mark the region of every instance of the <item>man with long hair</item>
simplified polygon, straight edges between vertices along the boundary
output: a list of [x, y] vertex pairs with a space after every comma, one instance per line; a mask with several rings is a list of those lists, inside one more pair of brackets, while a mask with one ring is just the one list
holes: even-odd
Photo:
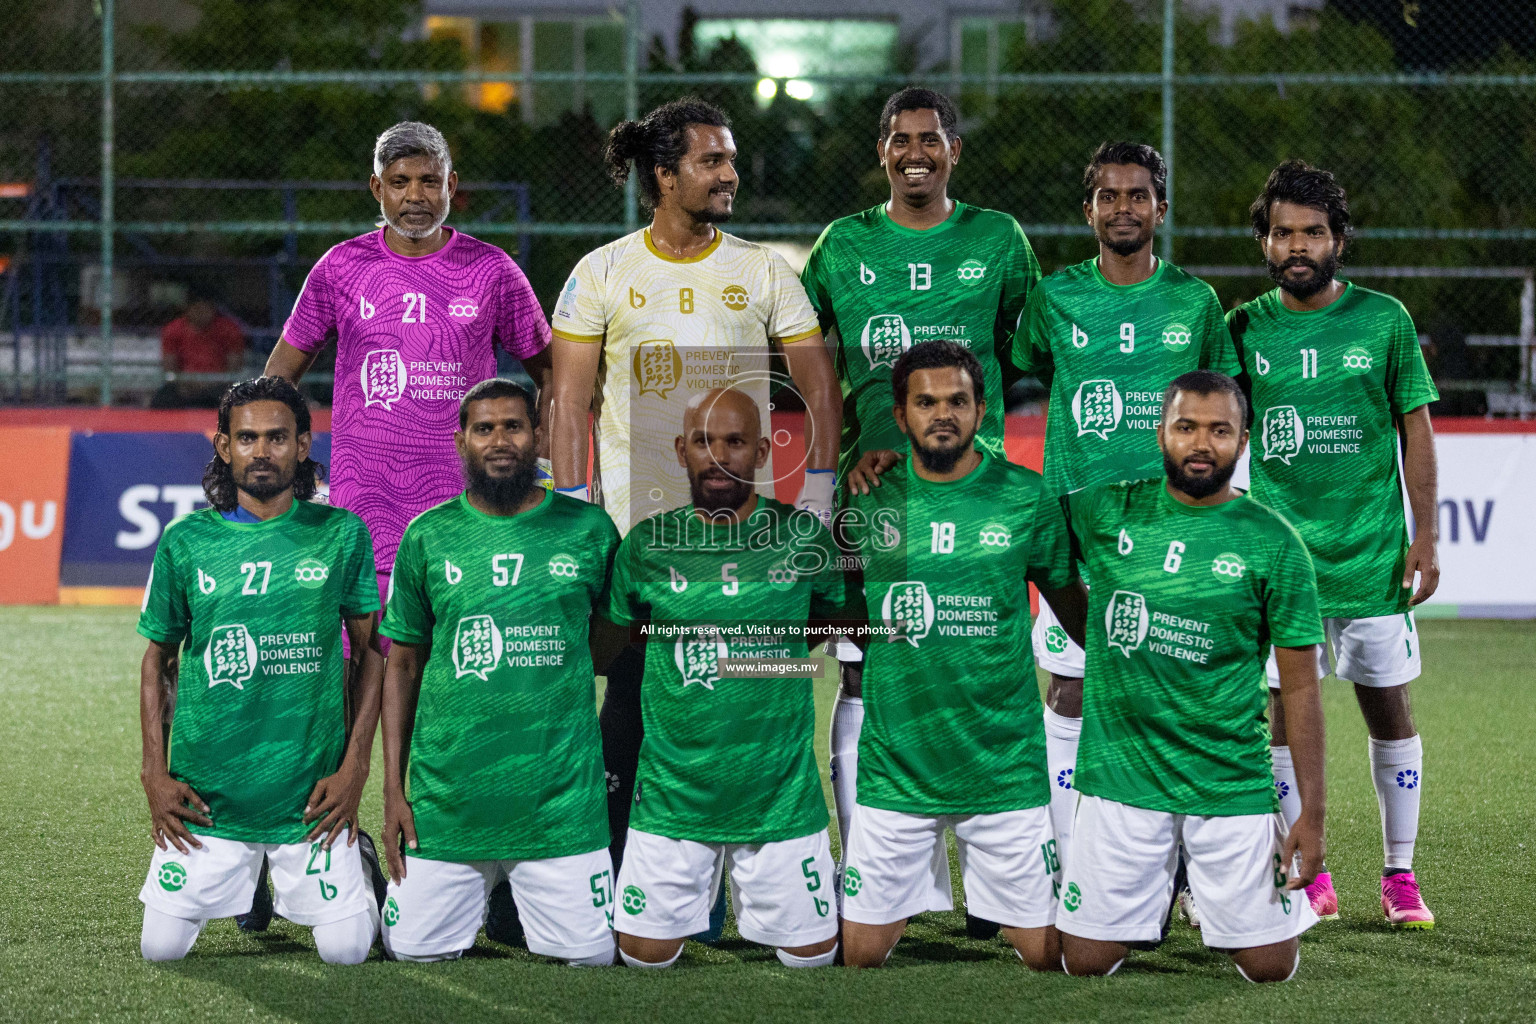
[[[141, 665], [142, 781], [148, 800], [156, 849], [140, 897], [145, 905], [141, 950], [147, 960], [183, 958], [209, 920], [246, 913], [269, 860], [280, 915], [312, 929], [321, 958], [332, 963], [361, 963], [380, 928], [370, 843], [359, 844], [357, 815], [378, 719], [384, 662], [376, 636], [378, 603], [371, 540], [361, 519], [349, 511], [312, 501], [319, 466], [310, 458], [310, 414], [302, 396], [284, 378], [264, 377], [235, 384], [224, 395], [203, 488], [212, 507], [183, 516], [166, 528], [157, 548], [137, 630], [150, 641]], [[167, 676], [177, 681], [171, 745], [166, 729]], [[343, 671], [342, 625], [351, 638], [352, 672]]]

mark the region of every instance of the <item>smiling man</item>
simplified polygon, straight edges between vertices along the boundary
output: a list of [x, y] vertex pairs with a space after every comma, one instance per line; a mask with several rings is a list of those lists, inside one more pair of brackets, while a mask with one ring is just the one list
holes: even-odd
[[[1069, 974], [1113, 974], [1133, 943], [1158, 941], [1168, 910], [1181, 848], [1200, 913], [1204, 945], [1229, 952], [1243, 976], [1254, 982], [1287, 980], [1299, 964], [1299, 935], [1318, 921], [1302, 889], [1321, 869], [1324, 851], [1324, 743], [1316, 659], [1323, 633], [1312, 564], [1301, 538], [1280, 516], [1230, 485], [1231, 476], [1248, 440], [1246, 398], [1233, 378], [1199, 369], [1176, 377], [1163, 394], [1157, 434], [1164, 471], [1161, 476], [1086, 489], [1069, 498], [1071, 530], [1094, 583], [1089, 602], [1082, 740], [1077, 761], [1074, 847], [1065, 861], [1058, 925]], [[1281, 699], [1291, 726], [1301, 811], [1289, 829], [1277, 813], [1264, 716], [1264, 662], [1272, 644], [1278, 661]]]

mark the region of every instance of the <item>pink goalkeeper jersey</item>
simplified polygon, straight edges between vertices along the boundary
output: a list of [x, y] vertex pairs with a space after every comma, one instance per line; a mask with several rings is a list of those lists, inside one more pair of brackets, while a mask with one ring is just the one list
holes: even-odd
[[549, 346], [549, 327], [525, 274], [502, 249], [454, 230], [443, 248], [425, 257], [404, 257], [388, 249], [381, 229], [334, 246], [313, 267], [282, 333], [285, 341], [304, 352], [318, 349], [333, 328], [338, 336], [333, 406], [330, 487], [331, 502], [359, 514], [371, 532], [379, 572], [390, 572], [404, 527], [418, 514], [457, 495], [465, 486], [453, 441], [460, 399], [471, 386], [496, 374], [496, 345], [524, 360]]

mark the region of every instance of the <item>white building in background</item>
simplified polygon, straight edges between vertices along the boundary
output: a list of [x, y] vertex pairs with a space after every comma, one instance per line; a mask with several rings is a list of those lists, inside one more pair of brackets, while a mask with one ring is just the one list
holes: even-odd
[[[656, 38], [675, 60], [686, 8], [697, 16], [693, 37], [697, 52], [707, 52], [718, 40], [734, 35], [752, 52], [760, 70], [798, 99], [813, 99], [815, 84], [797, 80], [796, 75], [831, 72], [848, 74], [889, 72], [899, 44], [912, 47], [919, 68], [985, 75], [1004, 70], [1008, 49], [1019, 41], [1046, 38], [1051, 30], [1050, 3], [1027, 0], [641, 0], [639, 8], [644, 50]], [[619, 72], [624, 64], [622, 0], [425, 0], [426, 34], [459, 39], [475, 67], [499, 71]], [[623, 105], [620, 90], [577, 81], [572, 83], [489, 83], [471, 87], [471, 101], [488, 110], [520, 109], [526, 121], [543, 123], [590, 104], [600, 124], [616, 119]], [[1283, 32], [1313, 22], [1326, 0], [1181, 0], [1186, 8], [1215, 15], [1218, 40], [1230, 45], [1242, 21], [1269, 19]], [[1161, 0], [1140, 0], [1154, 17]]]

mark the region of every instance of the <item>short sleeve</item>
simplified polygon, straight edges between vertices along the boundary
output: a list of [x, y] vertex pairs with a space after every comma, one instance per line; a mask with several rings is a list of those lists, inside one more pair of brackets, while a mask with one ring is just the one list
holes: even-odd
[[1049, 327], [1049, 307], [1045, 290], [1036, 286], [1031, 291], [1026, 304], [1020, 329], [1015, 334], [1011, 360], [1020, 372], [1037, 377], [1044, 383], [1048, 383], [1053, 371], [1053, 360], [1050, 348]]
[[380, 609], [377, 575], [371, 538], [363, 521], [355, 515], [347, 513], [351, 533], [346, 548], [346, 560], [345, 571], [346, 589], [342, 597], [341, 612], [344, 617], [353, 617], [371, 614]]
[[329, 334], [337, 325], [337, 313], [331, 287], [328, 278], [328, 264], [336, 250], [332, 249], [322, 256], [311, 270], [296, 300], [292, 311], [282, 330], [282, 340], [301, 351], [312, 352], [319, 348]]
[[597, 268], [601, 255], [600, 251], [589, 254], [578, 263], [567, 280], [557, 301], [551, 323], [552, 335], [565, 340], [587, 343], [600, 343], [607, 333], [607, 320], [603, 299], [605, 283]]
[[595, 530], [596, 536], [593, 540], [596, 545], [603, 564], [602, 580], [599, 588], [593, 595], [593, 607], [601, 613], [608, 608], [611, 598], [616, 558], [621, 542], [619, 533], [611, 518], [607, 514], [592, 506], [596, 512], [595, 519], [599, 521]]
[[641, 535], [642, 530], [633, 530], [618, 547], [613, 566], [606, 617], [615, 624], [628, 626], [645, 617], [641, 601], [639, 568], [637, 562], [638, 542], [634, 539]]
[[387, 605], [381, 632], [392, 640], [410, 644], [423, 644], [430, 640], [435, 622], [427, 589], [425, 553], [418, 527], [419, 520], [408, 527], [398, 548], [391, 576]]
[[1403, 415], [1440, 397], [1428, 371], [1411, 317], [1406, 310], [1399, 306], [1391, 337], [1386, 384], [1392, 411], [1395, 415]]
[[1312, 561], [1301, 539], [1289, 525], [1284, 525], [1284, 535], [1268, 577], [1264, 582], [1264, 612], [1271, 645], [1283, 647], [1301, 647], [1323, 642], [1325, 638], [1319, 611], [1315, 571]]
[[505, 257], [499, 282], [495, 338], [498, 346], [520, 360], [535, 356], [550, 345], [550, 329], [530, 283], [520, 267], [509, 257]]
[[169, 527], [157, 546], [143, 600], [137, 632], [148, 639], [160, 643], [178, 643], [188, 636], [190, 629], [190, 611], [174, 555], [173, 531]]
[[822, 333], [827, 335], [836, 325], [836, 313], [833, 303], [831, 284], [831, 272], [829, 248], [829, 237], [832, 229], [830, 225], [823, 232], [811, 250], [801, 275], [801, 282], [811, 305], [816, 312]]
[[1037, 498], [1034, 517], [1027, 578], [1043, 591], [1055, 590], [1068, 585], [1077, 577], [1076, 567], [1063, 503], [1049, 494], [1042, 485]]
[[820, 323], [800, 279], [796, 277], [782, 256], [774, 251], [765, 249], [768, 261], [767, 287], [771, 305], [767, 322], [767, 333], [770, 338], [789, 344], [808, 339], [820, 333]]
[[1202, 282], [1205, 297], [1200, 326], [1200, 366], [1236, 378], [1242, 370], [1227, 322], [1214, 289]]
[[[1023, 316], [1030, 298], [1041, 278], [1040, 264], [1021, 225], [1010, 216], [1011, 234], [1007, 261], [1004, 267], [998, 314], [1001, 330], [998, 335], [1005, 339], [1015, 339], [1024, 325]], [[999, 350], [999, 357], [1006, 356], [1005, 352]]]

